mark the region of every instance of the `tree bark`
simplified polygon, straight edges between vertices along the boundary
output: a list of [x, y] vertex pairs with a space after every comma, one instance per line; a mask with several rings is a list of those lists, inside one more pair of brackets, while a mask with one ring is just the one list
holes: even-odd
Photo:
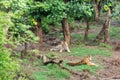
[[100, 13], [98, 9], [98, 5], [96, 3], [95, 6], [95, 21], [98, 22], [99, 20], [99, 13]]
[[68, 19], [66, 18], [64, 18], [61, 23], [62, 23], [63, 35], [64, 35], [64, 39], [69, 45], [71, 43], [71, 39], [69, 26], [68, 21]]
[[103, 40], [104, 37], [104, 43], [108, 43], [107, 44], [110, 42], [110, 36], [109, 32], [110, 26], [110, 20], [111, 10], [109, 9], [107, 13], [107, 18], [104, 24], [103, 25], [103, 26], [101, 30], [94, 41], [102, 42], [101, 41]]
[[106, 20], [105, 23], [104, 23], [102, 28], [98, 35], [96, 37], [94, 41], [95, 42], [102, 42], [103, 41], [103, 37], [105, 33], [104, 34], [105, 30], [104, 32], [105, 28]]
[[84, 38], [85, 42], [88, 38], [88, 34], [89, 28], [89, 22], [87, 16], [86, 19], [86, 26]]
[[42, 24], [41, 19], [39, 20], [37, 20], [37, 34], [39, 38], [39, 44], [42, 44], [43, 43], [43, 39], [42, 28]]
[[95, 6], [94, 5], [95, 11], [95, 21], [98, 22], [99, 20], [100, 15], [101, 5], [102, 0], [98, 1], [99, 0], [94, 0]]
[[104, 43], [109, 43], [110, 41], [110, 35], [109, 31], [110, 27], [110, 20], [111, 10], [109, 9], [107, 13], [107, 18], [105, 26], [106, 26], [105, 29], [105, 34]]

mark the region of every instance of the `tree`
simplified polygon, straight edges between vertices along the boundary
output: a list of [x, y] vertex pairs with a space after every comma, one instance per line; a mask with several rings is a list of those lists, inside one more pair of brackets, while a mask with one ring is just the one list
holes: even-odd
[[95, 6], [94, 5], [95, 11], [95, 19], [97, 23], [99, 21], [100, 13], [102, 5], [102, 1], [104, 0], [94, 0]]
[[[67, 16], [65, 18], [63, 18], [62, 22], [61, 20], [63, 32], [64, 38], [64, 39], [69, 45], [71, 43], [71, 39], [70, 30], [68, 22]], [[64, 3], [67, 3], [68, 1], [69, 0], [64, 0]], [[66, 14], [67, 15], [66, 11], [67, 10], [64, 11]]]
[[63, 32], [64, 37], [64, 41], [66, 41], [69, 45], [71, 43], [71, 39], [70, 30], [68, 22], [68, 19], [67, 18], [63, 18], [62, 22], [61, 20]]
[[[23, 55], [23, 54], [26, 55], [27, 45], [27, 43], [32, 42], [36, 42], [38, 40], [34, 33], [30, 30], [31, 26], [32, 28], [33, 26], [32, 20], [28, 14], [28, 4], [27, 6], [28, 0], [18, 0], [20, 1], [16, 0], [11, 0], [7, 1], [5, 0], [0, 3], [4, 6], [1, 7], [1, 10], [3, 10], [9, 14], [10, 16], [10, 21], [14, 24], [10, 26], [8, 24], [7, 27], [9, 28], [6, 28], [6, 33], [10, 35], [7, 36], [8, 41], [9, 39], [15, 42], [13, 43], [18, 46], [20, 44], [24, 44], [24, 52], [20, 54]], [[8, 45], [10, 45], [9, 42]], [[7, 8], [6, 6], [7, 4]], [[5, 9], [2, 9], [3, 8]]]
[[98, 41], [99, 42], [103, 41], [103, 37], [104, 39], [104, 43], [107, 43], [107, 45], [110, 41], [110, 36], [109, 31], [110, 27], [111, 13], [112, 2], [107, 0], [106, 4], [104, 5], [104, 9], [107, 13], [107, 16], [106, 21], [105, 21], [101, 30], [94, 41]]
[[66, 16], [67, 18], [66, 9], [67, 9], [66, 7], [67, 3], [66, 5], [62, 0], [46, 0], [44, 1], [34, 1], [34, 4], [32, 1], [32, 6], [30, 8], [30, 12], [31, 10], [30, 15], [33, 16], [33, 18], [37, 21], [38, 25], [37, 23], [38, 29], [38, 34], [40, 37], [40, 43], [43, 42], [42, 35], [42, 19], [45, 18], [46, 18], [52, 21], [53, 22], [59, 21], [57, 22], [61, 21], [63, 30], [63, 33], [65, 41], [67, 41], [68, 45], [70, 42], [70, 34], [68, 22]]
[[42, 19], [48, 16], [49, 12], [50, 14], [49, 5], [44, 1], [34, 1], [34, 0], [30, 2], [29, 7], [30, 5], [29, 12], [30, 16], [37, 22], [37, 34], [39, 37], [39, 43], [42, 44], [43, 42], [43, 38], [42, 25]]
[[50, 21], [57, 22], [55, 21], [60, 22], [61, 22], [63, 31], [64, 39], [69, 45], [71, 40], [71, 39], [69, 27], [67, 16], [68, 18], [68, 16], [67, 12], [69, 8], [68, 7], [67, 0], [50, 0], [49, 2], [48, 0], [50, 7], [51, 13], [48, 17], [49, 19], [53, 19]]
[[86, 27], [85, 31], [84, 40], [87, 40], [88, 36], [89, 25], [89, 21], [92, 20], [93, 16], [93, 8], [92, 4], [88, 1], [84, 1], [74, 0], [70, 2], [70, 7], [71, 5], [70, 11], [73, 11], [69, 13], [72, 13], [72, 15], [70, 15], [80, 20], [82, 20], [86, 22]]

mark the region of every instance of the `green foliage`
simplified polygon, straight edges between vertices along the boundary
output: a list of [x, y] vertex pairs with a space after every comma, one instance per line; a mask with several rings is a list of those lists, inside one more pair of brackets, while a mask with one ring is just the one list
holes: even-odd
[[9, 0], [1, 0], [0, 2], [0, 6], [1, 4], [0, 10], [7, 11], [8, 7], [9, 9], [11, 4], [10, 1], [12, 0], [7, 1]]
[[[7, 14], [6, 13], [1, 11], [0, 14], [0, 18], [1, 16], [0, 21], [0, 26], [5, 27], [7, 27], [14, 25], [11, 21], [10, 17], [11, 13]], [[8, 26], [8, 25], [9, 25], [10, 26]]]
[[120, 21], [119, 19], [120, 17], [120, 11], [119, 13], [120, 7], [120, 3], [117, 1], [113, 3], [113, 7], [114, 6], [112, 10], [112, 18], [116, 20], [116, 19]]
[[34, 0], [30, 2], [28, 6], [29, 6], [28, 10], [30, 11], [28, 12], [31, 16], [32, 17], [36, 20], [42, 19], [43, 18], [49, 14], [50, 10], [49, 11], [49, 6], [45, 1], [41, 2], [41, 1], [34, 2]]
[[53, 22], [59, 21], [63, 20], [62, 19], [67, 17], [66, 10], [67, 12], [67, 4], [63, 3], [65, 2], [61, 0], [51, 0], [47, 2], [49, 5], [49, 7], [51, 11], [49, 12], [52, 12], [48, 15], [48, 19], [55, 21]]
[[19, 65], [14, 61], [10, 58], [10, 51], [5, 48], [4, 49], [1, 45], [0, 50], [1, 48], [0, 55], [0, 80], [9, 80], [7, 79], [12, 80], [14, 79], [12, 78], [16, 76], [15, 73], [16, 75], [16, 70], [19, 69]]
[[[32, 27], [31, 25], [32, 21], [30, 17], [26, 14], [28, 13], [27, 11], [28, 5], [27, 7], [28, 0], [18, 0], [20, 1], [16, 0], [8, 0], [10, 1], [6, 0], [2, 0], [1, 2], [0, 0], [0, 5], [1, 3], [3, 8], [5, 7], [5, 10], [3, 9], [0, 9], [0, 10], [5, 11], [8, 13], [7, 16], [5, 12], [3, 13], [2, 11], [0, 14], [3, 15], [3, 18], [1, 15], [1, 22], [3, 22], [2, 25], [4, 25], [4, 26], [9, 28], [9, 29], [8, 33], [10, 37], [8, 37], [16, 43], [25, 42], [33, 42], [38, 40], [38, 38], [31, 32], [33, 31], [28, 30]], [[5, 15], [6, 17], [5, 19], [4, 17]], [[30, 19], [28, 19], [29, 17]], [[6, 20], [7, 19], [9, 20]]]
[[[17, 76], [15, 74], [18, 69], [19, 69], [19, 65], [18, 65], [17, 61], [13, 61], [11, 57], [10, 58], [11, 51], [4, 46], [6, 43], [7, 42], [8, 42], [6, 38], [6, 35], [5, 26], [10, 26], [12, 24], [8, 24], [10, 23], [8, 15], [3, 12], [0, 12], [0, 16], [2, 19], [3, 20], [0, 19], [0, 46], [1, 44], [0, 49], [0, 80], [13, 80], [13, 77]], [[8, 22], [7, 25], [6, 24], [6, 22]]]
[[109, 10], [109, 6], [108, 5], [104, 5], [104, 10], [107, 11]]
[[48, 34], [50, 31], [50, 29], [47, 23], [43, 21], [42, 23], [43, 25], [42, 24], [42, 29], [45, 34]]
[[[12, 16], [12, 21], [14, 24], [15, 25], [10, 28], [10, 34], [12, 35], [12, 39], [16, 42], [19, 43], [30, 42], [34, 42], [38, 41], [38, 37], [34, 36], [36, 35], [29, 29], [31, 28], [35, 25], [32, 20], [29, 16], [25, 16], [27, 15], [26, 11], [25, 13], [24, 10], [19, 10], [15, 11], [15, 12]], [[19, 8], [21, 9], [20, 6]], [[31, 19], [28, 19], [29, 18]]]
[[75, 17], [76, 18], [85, 20], [85, 17], [92, 18], [93, 16], [93, 12], [94, 10], [92, 4], [90, 4], [84, 1], [74, 0], [70, 2], [70, 12], [71, 10], [70, 14], [73, 13], [71, 16]]
[[13, 26], [10, 28], [11, 32], [8, 32], [11, 34], [13, 41], [15, 41], [17, 43], [32, 42], [34, 42], [38, 40], [38, 39], [33, 32], [28, 29], [32, 27], [31, 26], [20, 23], [18, 23], [14, 26]]
[[112, 6], [113, 8], [113, 1], [109, 0], [107, 1], [103, 1], [103, 11], [108, 11]]

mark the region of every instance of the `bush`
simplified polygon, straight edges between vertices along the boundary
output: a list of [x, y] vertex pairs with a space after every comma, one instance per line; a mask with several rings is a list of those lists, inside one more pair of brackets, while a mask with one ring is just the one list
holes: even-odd
[[16, 70], [18, 69], [18, 64], [17, 66], [16, 62], [12, 61], [11, 57], [10, 59], [10, 54], [9, 50], [8, 50], [5, 48], [1, 46], [0, 49], [0, 80], [13, 80], [13, 78], [15, 75]]
[[16, 70], [20, 67], [18, 65], [15, 61], [14, 62], [10, 56], [10, 50], [5, 47], [4, 45], [5, 45], [7, 41], [6, 37], [6, 33], [5, 29], [6, 23], [8, 27], [9, 25], [9, 20], [11, 20], [7, 17], [6, 13], [0, 12], [0, 17], [3, 19], [0, 19], [0, 80], [13, 80], [13, 78], [15, 75]]

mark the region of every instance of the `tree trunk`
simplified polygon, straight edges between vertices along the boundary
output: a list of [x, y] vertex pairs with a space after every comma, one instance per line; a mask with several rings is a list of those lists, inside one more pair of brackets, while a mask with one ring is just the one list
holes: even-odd
[[41, 20], [37, 20], [37, 34], [39, 38], [39, 44], [42, 44], [43, 43], [43, 39], [42, 28], [42, 24]]
[[88, 34], [89, 28], [89, 22], [87, 16], [86, 19], [86, 26], [84, 38], [85, 42], [88, 38]]
[[107, 14], [107, 18], [105, 26], [106, 26], [105, 29], [105, 33], [104, 37], [105, 35], [104, 42], [105, 43], [109, 43], [110, 41], [110, 36], [109, 32], [110, 26], [110, 20], [111, 10], [109, 9]]
[[109, 32], [110, 26], [110, 20], [111, 10], [109, 9], [107, 14], [107, 18], [104, 24], [103, 25], [102, 29], [101, 30], [94, 41], [96, 41], [101, 42], [103, 39], [104, 37], [104, 43], [107, 43], [107, 45], [110, 41], [110, 36]]
[[98, 9], [98, 5], [96, 3], [95, 6], [95, 21], [98, 22], [99, 20], [99, 13], [100, 13]]
[[102, 28], [98, 35], [97, 36], [94, 41], [97, 42], [102, 42], [103, 41], [103, 37], [105, 33], [105, 28], [106, 20], [105, 23], [104, 23]]
[[71, 43], [71, 39], [69, 26], [68, 21], [68, 19], [66, 18], [64, 18], [61, 23], [62, 23], [63, 35], [64, 35], [64, 39], [69, 45]]
[[98, 22], [99, 20], [100, 15], [101, 5], [102, 0], [98, 1], [99, 0], [94, 0], [95, 6], [94, 5], [95, 9], [95, 21]]

